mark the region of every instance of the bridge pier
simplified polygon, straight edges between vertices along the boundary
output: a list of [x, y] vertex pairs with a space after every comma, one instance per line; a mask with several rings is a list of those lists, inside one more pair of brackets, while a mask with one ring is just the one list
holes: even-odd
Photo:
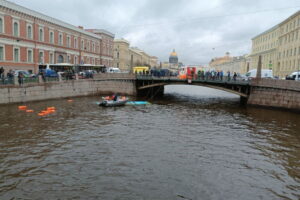
[[240, 104], [243, 105], [247, 105], [248, 101], [248, 98], [246, 97], [240, 96]]

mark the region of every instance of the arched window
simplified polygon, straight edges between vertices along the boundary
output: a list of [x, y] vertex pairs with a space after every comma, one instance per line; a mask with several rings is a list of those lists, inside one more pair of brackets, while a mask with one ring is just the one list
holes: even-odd
[[39, 52], [39, 63], [43, 63], [44, 61], [44, 56], [43, 52]]
[[42, 28], [40, 28], [39, 33], [39, 41], [43, 41], [44, 35], [44, 33]]
[[63, 63], [64, 61], [64, 57], [61, 55], [59, 55], [58, 58], [58, 63]]
[[84, 50], [84, 41], [82, 39], [81, 44], [81, 49]]
[[30, 39], [32, 39], [32, 27], [33, 26], [29, 25], [27, 27], [27, 37]]
[[16, 22], [14, 22], [13, 27], [13, 32], [14, 30], [13, 35], [17, 37], [19, 36], [19, 24]]
[[59, 45], [62, 45], [63, 43], [63, 38], [62, 34], [59, 34]]
[[5, 32], [3, 30], [3, 20], [0, 16], [0, 33], [1, 33]]
[[77, 44], [78, 46], [77, 42], [77, 38], [75, 38], [74, 41], [74, 48], [77, 48]]
[[50, 32], [50, 43], [54, 43], [54, 33], [52, 32]]

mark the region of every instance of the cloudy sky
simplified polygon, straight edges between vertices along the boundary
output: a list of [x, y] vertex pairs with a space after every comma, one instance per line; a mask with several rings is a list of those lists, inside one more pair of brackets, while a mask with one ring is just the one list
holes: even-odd
[[105, 29], [116, 34], [116, 38], [124, 38], [131, 42], [131, 46], [138, 47], [151, 55], [157, 56], [162, 61], [167, 61], [171, 51], [175, 49], [179, 56], [179, 60], [185, 64], [206, 64], [214, 57], [222, 56], [228, 51], [234, 56], [246, 54], [251, 51], [251, 38], [282, 21], [300, 9], [300, 0], [211, 0], [207, 1], [201, 0], [10, 0], [13, 2], [44, 14], [61, 20], [76, 26], [81, 25], [85, 28], [96, 28]]

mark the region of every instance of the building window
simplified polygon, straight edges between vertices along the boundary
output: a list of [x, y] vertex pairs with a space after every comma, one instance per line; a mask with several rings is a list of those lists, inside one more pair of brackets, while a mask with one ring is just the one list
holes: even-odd
[[90, 42], [88, 42], [87, 45], [87, 50], [90, 51]]
[[0, 46], [0, 61], [4, 61], [4, 47], [2, 46]]
[[4, 21], [2, 17], [0, 17], [0, 33], [4, 33]]
[[34, 62], [33, 61], [33, 52], [32, 54], [33, 51], [32, 50], [28, 50], [27, 53], [27, 61], [30, 63]]
[[70, 60], [70, 55], [68, 55], [67, 58], [67, 63], [70, 63], [71, 59]]
[[59, 55], [58, 58], [58, 63], [63, 63], [64, 61], [64, 57], [61, 55]]
[[77, 58], [78, 59], [76, 55], [74, 58], [74, 64], [78, 64]]
[[77, 38], [74, 38], [74, 48], [78, 49], [76, 48], [78, 48]]
[[52, 30], [50, 33], [50, 38], [49, 36], [50, 40], [50, 44], [51, 42], [53, 45], [54, 41], [54, 32]]
[[27, 38], [32, 39], [32, 27], [33, 26], [29, 25], [27, 27]]
[[95, 52], [95, 44], [93, 42], [92, 47], [92, 51]]
[[14, 22], [13, 25], [13, 35], [16, 37], [20, 36], [19, 35], [19, 26], [18, 22]]
[[49, 60], [50, 64], [53, 64], [54, 62], [54, 57], [53, 53], [50, 53]]
[[14, 55], [13, 53], [14, 57], [14, 61], [16, 62], [20, 62], [19, 61], [20, 54], [19, 56], [20, 53], [19, 48], [14, 48]]
[[44, 53], [43, 52], [39, 52], [39, 63], [44, 63]]
[[63, 37], [61, 33], [59, 35], [59, 42], [58, 40], [59, 45], [63, 45]]
[[82, 39], [81, 44], [81, 49], [84, 50], [84, 41]]
[[40, 28], [39, 31], [39, 41], [44, 41], [44, 33], [43, 28]]
[[71, 37], [67, 36], [67, 47], [70, 47], [70, 38]]

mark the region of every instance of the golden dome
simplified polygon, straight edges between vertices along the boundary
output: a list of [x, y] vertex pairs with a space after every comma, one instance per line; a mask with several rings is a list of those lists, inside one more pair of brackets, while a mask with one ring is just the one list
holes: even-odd
[[177, 54], [174, 49], [172, 53], [171, 51], [170, 57], [177, 57]]

